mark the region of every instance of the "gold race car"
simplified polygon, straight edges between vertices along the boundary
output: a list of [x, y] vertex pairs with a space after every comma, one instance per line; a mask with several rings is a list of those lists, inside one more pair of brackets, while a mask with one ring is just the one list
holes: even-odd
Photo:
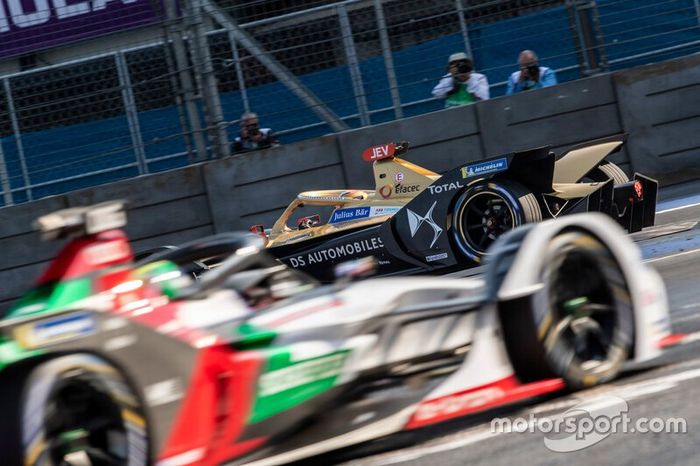
[[[441, 175], [400, 158], [408, 149], [408, 143], [393, 143], [372, 147], [363, 152], [362, 158], [373, 165], [375, 189], [352, 189], [301, 192], [268, 231], [261, 225], [254, 225], [250, 230], [263, 236], [270, 253], [292, 267], [300, 269], [323, 281], [333, 280], [335, 264], [369, 256], [375, 256], [379, 275], [427, 273], [443, 273], [480, 264], [488, 248], [500, 235], [521, 225], [578, 212], [597, 211], [610, 215], [630, 233], [654, 224], [658, 182], [636, 173], [631, 181], [621, 169], [604, 158], [620, 150], [626, 139], [623, 135], [579, 144], [559, 157], [546, 147], [511, 153], [455, 167]], [[324, 222], [320, 213], [300, 216], [294, 225], [289, 224], [297, 210], [305, 205], [326, 211]]]

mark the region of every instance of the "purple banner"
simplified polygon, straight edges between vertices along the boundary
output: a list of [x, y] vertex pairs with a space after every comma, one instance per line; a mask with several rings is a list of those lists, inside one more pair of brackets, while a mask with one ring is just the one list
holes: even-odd
[[0, 59], [19, 55], [65, 44], [79, 40], [90, 38], [156, 23], [162, 15], [160, 1], [152, 0], [0, 0]]

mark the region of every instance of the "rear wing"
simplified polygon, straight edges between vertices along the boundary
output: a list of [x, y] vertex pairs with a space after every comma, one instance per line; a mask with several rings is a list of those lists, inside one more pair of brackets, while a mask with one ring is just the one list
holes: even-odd
[[42, 234], [42, 238], [47, 240], [80, 237], [120, 228], [126, 225], [126, 215], [124, 210], [125, 202], [120, 200], [106, 202], [86, 207], [80, 207], [64, 209], [43, 216], [36, 220], [34, 225]]

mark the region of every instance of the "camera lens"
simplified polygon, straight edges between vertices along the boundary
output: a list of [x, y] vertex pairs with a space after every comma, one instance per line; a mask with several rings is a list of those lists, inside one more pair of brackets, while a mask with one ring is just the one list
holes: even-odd
[[459, 73], [467, 73], [471, 71], [471, 67], [466, 63], [459, 63], [457, 69]]

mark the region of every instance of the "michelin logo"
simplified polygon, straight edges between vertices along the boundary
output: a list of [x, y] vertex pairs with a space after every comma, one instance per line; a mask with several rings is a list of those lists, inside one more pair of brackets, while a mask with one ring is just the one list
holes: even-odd
[[466, 178], [493, 173], [505, 170], [508, 168], [508, 162], [507, 157], [465, 166], [461, 170], [462, 178]]

